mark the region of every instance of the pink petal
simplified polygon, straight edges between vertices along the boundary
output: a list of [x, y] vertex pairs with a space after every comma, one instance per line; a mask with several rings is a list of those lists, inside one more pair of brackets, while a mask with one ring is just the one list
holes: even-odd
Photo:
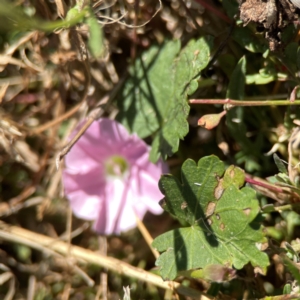
[[101, 196], [102, 191], [105, 186], [105, 182], [98, 169], [95, 169], [87, 174], [83, 173], [75, 174], [69, 173], [66, 169], [63, 174], [65, 191], [67, 195], [70, 202], [71, 207], [73, 211], [76, 216], [88, 220], [96, 220], [102, 201]]
[[95, 195], [91, 194], [84, 193], [86, 192], [82, 190], [78, 190], [68, 194], [68, 198], [70, 202], [70, 204], [74, 214], [79, 218], [81, 218], [87, 220], [94, 220], [98, 217], [98, 213], [100, 209], [102, 202], [102, 201], [98, 195], [94, 194]]
[[98, 192], [98, 189], [105, 185], [105, 183], [106, 179], [105, 179], [103, 170], [100, 168], [96, 168], [91, 170], [88, 173], [82, 172], [75, 173], [71, 171], [71, 173], [69, 169], [65, 169], [63, 173], [64, 185], [66, 193], [69, 193], [79, 189], [87, 190], [87, 194], [89, 191], [94, 192]]
[[[104, 205], [100, 209], [99, 216], [94, 225], [94, 229], [99, 233], [104, 234], [118, 234], [123, 231], [126, 231], [135, 227], [136, 225], [136, 214], [133, 208], [132, 201], [133, 197], [132, 192], [127, 184], [122, 180], [118, 179], [114, 179], [114, 180], [106, 184], [105, 191], [104, 202], [103, 200]], [[147, 209], [144, 205], [138, 212], [141, 218], [143, 217]]]
[[[94, 229], [98, 232], [104, 234], [119, 234], [120, 232], [128, 230], [136, 226], [136, 214], [141, 220], [148, 209], [153, 213], [158, 214], [163, 211], [157, 202], [164, 197], [158, 187], [158, 182], [162, 173], [167, 171], [167, 166], [161, 160], [156, 164], [152, 164], [149, 160], [149, 148], [144, 141], [140, 139], [137, 135], [130, 135], [124, 127], [116, 122], [108, 119], [102, 119], [93, 123], [70, 151], [66, 158], [66, 169], [63, 175], [65, 191], [75, 215], [84, 219], [91, 220], [95, 220]], [[125, 178], [108, 178], [104, 167], [106, 160], [115, 155], [121, 156], [129, 163], [129, 177]], [[82, 125], [81, 122], [72, 135], [73, 137]]]
[[158, 174], [158, 176], [153, 176], [153, 174], [145, 172], [144, 170], [138, 169], [133, 167], [132, 169], [131, 182], [130, 180], [131, 189], [135, 195], [134, 201], [136, 206], [140, 204], [141, 205], [145, 206], [147, 210], [148, 210], [154, 214], [161, 214], [163, 211], [158, 202], [163, 198], [163, 195], [159, 189], [158, 184], [160, 177], [161, 173]]

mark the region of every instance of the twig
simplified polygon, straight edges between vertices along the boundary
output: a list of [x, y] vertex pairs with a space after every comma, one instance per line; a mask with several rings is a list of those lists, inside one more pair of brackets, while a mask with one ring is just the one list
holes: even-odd
[[4, 204], [0, 206], [0, 217], [6, 217], [12, 214], [14, 214], [23, 209], [26, 208], [40, 204], [44, 201], [45, 198], [40, 196], [36, 196], [38, 197], [34, 197], [27, 200], [23, 203], [15, 204], [12, 206], [5, 205], [5, 203], [2, 203]]
[[87, 120], [82, 127], [78, 132], [66, 146], [60, 151], [56, 157], [56, 167], [58, 171], [61, 159], [69, 152], [74, 145], [84, 133], [87, 130], [94, 120], [93, 118], [88, 118]]
[[[90, 224], [87, 222], [84, 223], [79, 227], [72, 231], [70, 235], [72, 239], [81, 234], [87, 229], [89, 228]], [[59, 236], [59, 239], [64, 241], [68, 241], [69, 237], [67, 232], [64, 233]]]
[[[156, 285], [158, 287], [165, 289], [175, 289], [180, 294], [191, 297], [194, 299], [205, 300], [212, 299], [214, 298], [191, 288], [184, 286], [179, 283], [171, 281], [163, 281], [161, 277], [159, 276], [144, 270], [130, 265], [129, 264], [114, 258], [105, 256], [87, 249], [72, 245], [70, 250], [72, 257], [76, 258], [76, 259], [90, 263], [106, 268], [111, 271], [118, 273], [118, 274], [134, 278]], [[4, 240], [23, 244], [38, 250], [45, 251], [49, 253], [55, 254], [57, 252], [67, 256], [68, 250], [68, 244], [50, 237], [35, 233], [25, 229], [15, 226], [11, 226], [3, 222], [0, 222], [0, 237]]]
[[32, 130], [30, 133], [32, 135], [38, 134], [60, 123], [74, 114], [75, 114], [86, 100], [88, 94], [88, 90], [90, 85], [90, 74], [88, 64], [86, 60], [84, 60], [85, 71], [87, 80], [86, 81], [85, 87], [81, 101], [74, 107], [62, 115], [55, 119]]
[[104, 107], [98, 107], [91, 111], [85, 123], [79, 131], [65, 147], [63, 147], [56, 157], [56, 166], [58, 170], [59, 168], [60, 162], [65, 155], [71, 150], [74, 145], [89, 127], [92, 123], [94, 121], [100, 118], [112, 101], [120, 88], [122, 86], [126, 76], [124, 76], [122, 80], [120, 80], [113, 90], [111, 92], [109, 96], [107, 94], [101, 101], [101, 102], [105, 101], [106, 103], [102, 106]]
[[30, 197], [32, 194], [36, 192], [36, 186], [32, 184], [32, 185], [25, 187], [21, 193], [17, 196], [12, 198], [8, 201], [9, 205], [12, 207], [23, 202], [26, 198]]

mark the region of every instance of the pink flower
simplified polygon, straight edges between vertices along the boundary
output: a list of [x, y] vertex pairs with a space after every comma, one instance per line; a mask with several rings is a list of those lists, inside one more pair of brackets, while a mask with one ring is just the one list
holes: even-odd
[[[161, 174], [167, 172], [167, 166], [161, 160], [156, 164], [149, 162], [149, 147], [136, 134], [130, 135], [122, 125], [109, 119], [100, 119], [92, 124], [71, 150], [65, 159], [66, 168], [63, 174], [63, 181], [66, 194], [75, 215], [80, 218], [94, 221], [94, 230], [101, 234], [118, 234], [122, 231], [126, 231], [136, 226], [136, 214], [141, 220], [148, 210], [154, 214], [159, 214], [163, 212], [158, 202], [163, 196], [158, 187], [158, 182]], [[72, 135], [74, 136], [81, 126], [80, 124]]]

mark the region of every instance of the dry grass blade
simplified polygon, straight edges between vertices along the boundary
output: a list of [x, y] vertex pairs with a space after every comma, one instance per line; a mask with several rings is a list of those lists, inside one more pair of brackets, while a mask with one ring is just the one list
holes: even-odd
[[36, 35], [39, 33], [37, 31], [33, 31], [26, 34], [22, 37], [21, 38], [16, 40], [16, 42], [12, 44], [6, 49], [5, 54], [8, 55], [12, 55], [20, 46], [24, 44], [30, 40]]
[[149, 232], [142, 221], [139, 219], [137, 215], [136, 216], [137, 226], [140, 231], [146, 242], [153, 254], [155, 258], [158, 258], [159, 256], [159, 252], [151, 246], [152, 242], [153, 242], [153, 238], [151, 236]]
[[29, 277], [28, 288], [27, 295], [27, 299], [25, 300], [34, 300], [36, 285], [36, 277], [32, 275]]
[[66, 8], [67, 10], [65, 2], [62, 0], [55, 0], [55, 1], [57, 8], [58, 15], [62, 18], [66, 16]]
[[197, 299], [205, 300], [212, 299], [212, 297], [206, 296], [198, 291], [182, 285], [176, 282], [164, 282], [161, 277], [141, 269], [132, 266], [124, 262], [114, 258], [105, 256], [87, 249], [76, 246], [71, 246], [70, 249], [68, 244], [43, 235], [38, 234], [16, 226], [11, 226], [3, 222], [0, 222], [0, 237], [4, 240], [16, 243], [20, 243], [39, 250], [52, 252], [52, 254], [59, 253], [63, 255], [67, 255], [69, 251], [71, 256], [76, 259], [104, 267], [111, 271], [118, 273], [118, 274], [134, 278], [150, 283], [164, 289], [169, 289], [176, 290], [177, 293]]
[[12, 57], [3, 55], [0, 55], [0, 66], [7, 66], [5, 65], [9, 64], [15, 65], [22, 68], [27, 68], [26, 63], [25, 65], [22, 61]]
[[6, 282], [9, 281], [9, 288], [7, 293], [4, 299], [2, 300], [12, 300], [14, 296], [15, 292], [15, 278], [12, 272], [8, 271], [0, 275], [0, 285], [2, 285]]
[[0, 105], [6, 92], [9, 85], [8, 81], [7, 83], [3, 84], [0, 88]]

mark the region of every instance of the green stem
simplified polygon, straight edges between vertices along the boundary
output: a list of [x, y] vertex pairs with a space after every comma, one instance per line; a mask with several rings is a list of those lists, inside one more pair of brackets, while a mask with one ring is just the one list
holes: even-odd
[[7, 1], [0, 0], [0, 29], [4, 30], [13, 31], [18, 30], [20, 31], [37, 30], [48, 32], [51, 32], [63, 28], [68, 28], [82, 22], [84, 18], [88, 13], [88, 9], [85, 9], [79, 12], [78, 9], [72, 9], [73, 11], [72, 16], [64, 20], [50, 21], [45, 21], [36, 17], [30, 17], [26, 15], [20, 7], [16, 7]]
[[267, 205], [264, 207], [262, 209], [263, 212], [273, 212], [278, 211], [276, 212], [286, 211], [290, 211], [300, 207], [300, 203], [292, 203], [294, 204], [289, 204], [281, 206], [275, 206]]
[[300, 100], [291, 101], [289, 100], [275, 100], [255, 101], [240, 100], [226, 99], [190, 99], [189, 102], [191, 104], [220, 104], [234, 106], [283, 106], [296, 105], [300, 105]]

